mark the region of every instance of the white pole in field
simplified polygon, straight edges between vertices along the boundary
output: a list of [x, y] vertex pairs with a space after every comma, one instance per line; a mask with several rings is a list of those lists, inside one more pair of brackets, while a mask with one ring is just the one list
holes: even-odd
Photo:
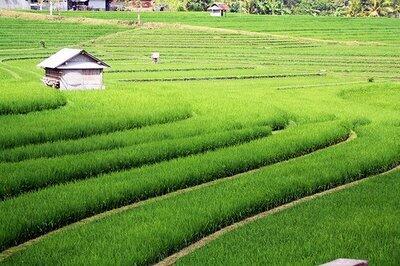
[[54, 15], [53, 14], [53, 1], [51, 0], [49, 1], [50, 7], [49, 8], [50, 12], [50, 16]]
[[141, 23], [141, 16], [142, 4], [141, 0], [138, 0], [139, 8], [138, 7], [137, 19], [139, 26]]

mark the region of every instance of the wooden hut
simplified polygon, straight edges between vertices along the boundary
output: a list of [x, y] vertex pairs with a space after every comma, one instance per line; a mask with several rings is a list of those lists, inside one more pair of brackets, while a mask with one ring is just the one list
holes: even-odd
[[65, 48], [41, 62], [38, 66], [45, 70], [45, 76], [43, 77], [43, 81], [46, 85], [61, 89], [62, 90], [87, 89], [104, 89], [103, 80], [103, 70], [110, 65], [108, 65], [82, 49], [73, 49]]
[[226, 13], [229, 9], [229, 8], [226, 4], [222, 3], [214, 3], [207, 9], [210, 13], [211, 16], [216, 16], [220, 17], [226, 15]]

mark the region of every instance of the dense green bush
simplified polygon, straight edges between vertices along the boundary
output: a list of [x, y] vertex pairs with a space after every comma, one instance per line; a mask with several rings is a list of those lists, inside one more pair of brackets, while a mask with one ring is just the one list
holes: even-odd
[[380, 16], [394, 17], [398, 17], [400, 13], [400, 4], [398, 1], [378, 0], [380, 1], [366, 0], [350, 0], [347, 6], [346, 11], [348, 15], [355, 16], [371, 16], [375, 17]]
[[247, 12], [254, 14], [280, 15], [287, 14], [290, 12], [286, 7], [285, 8], [283, 2], [279, 0], [252, 0], [245, 4], [247, 5], [246, 6]]
[[242, 5], [240, 1], [235, 1], [230, 4], [230, 9], [229, 11], [233, 13], [237, 13], [242, 11], [241, 8], [242, 10]]
[[336, 14], [342, 10], [343, 4], [339, 4], [341, 3], [337, 1], [327, 0], [301, 0], [293, 9], [293, 13], [298, 14], [324, 15], [331, 15]]
[[206, 11], [210, 4], [212, 3], [211, 0], [188, 0], [186, 4], [186, 9], [189, 11]]

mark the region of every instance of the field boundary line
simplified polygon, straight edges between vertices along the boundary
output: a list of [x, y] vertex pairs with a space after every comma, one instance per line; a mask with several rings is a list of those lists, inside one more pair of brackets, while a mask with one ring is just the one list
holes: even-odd
[[236, 67], [209, 67], [189, 68], [173, 68], [167, 69], [169, 68], [161, 69], [127, 69], [115, 70], [103, 71], [106, 73], [145, 73], [150, 72], [148, 73], [159, 72], [178, 72], [183, 71], [181, 72], [188, 71], [209, 70], [241, 70], [254, 69], [257, 67], [253, 66], [240, 66]]
[[216, 80], [235, 80], [258, 79], [263, 79], [284, 78], [301, 77], [322, 76], [326, 76], [326, 73], [319, 72], [313, 73], [308, 73], [286, 74], [281, 74], [259, 75], [253, 75], [231, 76], [225, 76], [203, 77], [190, 77], [168, 78], [154, 78], [132, 79], [119, 79], [118, 82], [164, 82], [187, 81], [193, 81]]
[[291, 86], [279, 86], [275, 88], [278, 90], [287, 90], [298, 89], [309, 88], [328, 87], [335, 87], [341, 85], [361, 84], [367, 84], [367, 81], [351, 81], [349, 82], [330, 83], [314, 84], [305, 85]]
[[[0, 263], [4, 261], [9, 257], [48, 237], [64, 231], [73, 229], [86, 224], [117, 214], [149, 204], [170, 198], [175, 196], [206, 187], [212, 186], [224, 181], [236, 179], [244, 175], [257, 172], [267, 168], [273, 165], [288, 163], [299, 158], [307, 157], [320, 152], [326, 149], [347, 143], [357, 138], [357, 134], [352, 130], [347, 134], [346, 138], [334, 144], [316, 150], [312, 152], [264, 166], [244, 172], [211, 181], [190, 187], [174, 191], [163, 195], [157, 196], [118, 208], [110, 210], [85, 218], [81, 220], [62, 227], [27, 241], [23, 243], [5, 250], [0, 253]], [[277, 130], [274, 134], [279, 134], [284, 130]]]
[[258, 220], [283, 211], [306, 202], [337, 192], [356, 186], [368, 180], [375, 178], [400, 170], [400, 164], [390, 170], [358, 180], [342, 185], [308, 196], [301, 198], [285, 204], [255, 215], [244, 219], [244, 220], [235, 223], [221, 229], [207, 236], [179, 251], [171, 255], [158, 263], [154, 264], [156, 266], [167, 266], [175, 264], [178, 260], [186, 256], [203, 247], [227, 233], [233, 231]]

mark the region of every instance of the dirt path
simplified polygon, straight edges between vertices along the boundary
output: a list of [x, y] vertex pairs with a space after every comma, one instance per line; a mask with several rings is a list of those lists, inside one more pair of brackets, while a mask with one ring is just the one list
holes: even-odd
[[[163, 195], [148, 199], [118, 208], [101, 213], [81, 220], [52, 231], [33, 239], [27, 241], [17, 246], [12, 247], [0, 253], [0, 262], [4, 261], [5, 259], [18, 252], [40, 241], [45, 238], [53, 235], [63, 231], [73, 229], [86, 224], [92, 222], [126, 211], [137, 208], [146, 204], [149, 204], [163, 200], [185, 193], [214, 185], [223, 182], [241, 177], [241, 176], [260, 171], [270, 166], [271, 165], [267, 165], [262, 167], [227, 177], [218, 179], [205, 183], [179, 190]], [[323, 150], [344, 144], [357, 138], [356, 132], [351, 131], [348, 137], [344, 141], [337, 143], [333, 145], [322, 148], [310, 153], [276, 163], [277, 164], [288, 163], [294, 160], [299, 158], [306, 157], [319, 152]], [[283, 130], [273, 131], [273, 134], [280, 134]]]
[[167, 266], [175, 264], [181, 258], [188, 255], [193, 252], [208, 244], [223, 235], [255, 221], [266, 217], [273, 214], [283, 211], [297, 205], [320, 197], [340, 191], [357, 185], [370, 179], [390, 173], [396, 171], [400, 170], [400, 165], [390, 170], [380, 174], [372, 176], [359, 180], [339, 186], [319, 193], [302, 198], [267, 211], [263, 212], [251, 217], [245, 219], [241, 221], [228, 226], [217, 231], [212, 234], [205, 237], [194, 243], [174, 254], [166, 258], [162, 261], [156, 264], [156, 266]]

